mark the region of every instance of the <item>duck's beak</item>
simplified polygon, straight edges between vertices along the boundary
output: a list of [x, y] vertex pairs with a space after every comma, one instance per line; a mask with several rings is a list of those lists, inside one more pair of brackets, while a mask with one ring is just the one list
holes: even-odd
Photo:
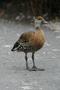
[[48, 22], [47, 21], [43, 19], [42, 22], [44, 24], [48, 24]]

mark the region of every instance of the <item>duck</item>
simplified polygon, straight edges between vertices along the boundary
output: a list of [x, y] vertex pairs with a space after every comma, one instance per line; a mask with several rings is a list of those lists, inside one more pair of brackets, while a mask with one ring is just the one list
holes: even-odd
[[[36, 52], [42, 48], [45, 42], [45, 35], [43, 29], [41, 27], [42, 25], [47, 23], [47, 21], [41, 16], [37, 16], [36, 18], [35, 16], [34, 23], [35, 27], [34, 25], [35, 29], [35, 31], [31, 31], [22, 33], [18, 39], [14, 44], [11, 50], [11, 51], [24, 52], [25, 54], [26, 68], [28, 70], [33, 71], [37, 71], [42, 69], [37, 68], [35, 64], [34, 58], [35, 52]], [[28, 53], [32, 53], [32, 58], [31, 56], [33, 65], [31, 69], [29, 68], [28, 63], [28, 59], [27, 55]]]

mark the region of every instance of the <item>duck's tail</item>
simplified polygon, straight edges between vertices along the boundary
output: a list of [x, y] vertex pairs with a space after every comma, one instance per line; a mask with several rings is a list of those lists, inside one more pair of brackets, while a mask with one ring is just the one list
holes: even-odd
[[11, 50], [11, 51], [15, 51], [18, 50], [18, 49], [20, 46], [19, 42], [16, 42]]

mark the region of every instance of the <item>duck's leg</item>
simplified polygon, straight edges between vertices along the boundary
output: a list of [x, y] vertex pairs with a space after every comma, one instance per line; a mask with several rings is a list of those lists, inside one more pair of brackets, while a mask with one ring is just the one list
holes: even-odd
[[27, 52], [26, 54], [25, 52], [25, 56], [26, 64], [26, 69], [29, 69], [28, 64]]
[[32, 53], [32, 57], [33, 65], [32, 69], [29, 70], [32, 71], [44, 71], [44, 69], [37, 68], [35, 65], [34, 58], [34, 53]]
[[32, 53], [32, 55], [33, 67], [37, 67], [35, 66], [34, 57], [34, 53]]
[[34, 53], [32, 53], [32, 58], [33, 66], [31, 70], [34, 71], [38, 70], [37, 69], [37, 66], [36, 68], [34, 58]]

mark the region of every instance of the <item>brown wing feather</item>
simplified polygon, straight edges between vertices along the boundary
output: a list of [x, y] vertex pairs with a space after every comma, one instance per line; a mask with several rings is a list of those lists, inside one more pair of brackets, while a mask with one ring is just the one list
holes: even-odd
[[34, 32], [27, 32], [25, 33], [24, 33], [20, 36], [19, 41], [26, 42], [30, 43], [28, 42], [30, 42], [30, 38], [34, 36]]

